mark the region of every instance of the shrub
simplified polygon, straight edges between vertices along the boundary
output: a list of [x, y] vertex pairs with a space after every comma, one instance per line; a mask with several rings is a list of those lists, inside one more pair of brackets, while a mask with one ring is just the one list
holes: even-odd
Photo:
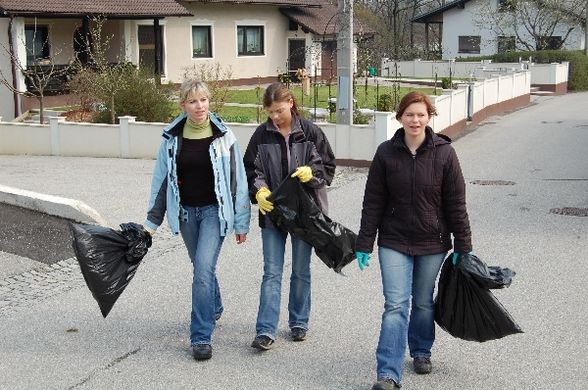
[[[114, 97], [114, 105], [116, 117], [128, 115], [135, 116], [138, 121], [157, 122], [167, 122], [171, 120], [175, 111], [176, 104], [173, 100], [173, 87], [170, 85], [159, 85], [155, 83], [151, 73], [144, 70], [134, 69], [130, 71], [126, 70], [121, 81], [122, 87], [115, 92]], [[106, 110], [102, 110], [97, 116], [97, 122], [109, 122], [110, 102], [105, 100]]]
[[393, 105], [392, 96], [389, 94], [381, 94], [383, 95], [379, 96], [377, 106], [377, 110], [383, 112], [392, 112], [393, 110]]
[[98, 76], [97, 72], [89, 68], [81, 68], [70, 80], [67, 85], [67, 89], [78, 98], [79, 102], [80, 111], [93, 111], [94, 107], [100, 100], [94, 87]]
[[448, 77], [443, 77], [441, 80], [441, 85], [442, 89], [453, 89], [453, 85], [452, 80]]
[[359, 110], [355, 110], [353, 114], [353, 124], [369, 124], [370, 117], [361, 113]]

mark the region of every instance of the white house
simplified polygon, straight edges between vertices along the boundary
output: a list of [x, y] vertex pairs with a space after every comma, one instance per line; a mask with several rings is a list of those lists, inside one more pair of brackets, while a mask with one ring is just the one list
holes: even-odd
[[[496, 20], [500, 19], [501, 13], [508, 12], [508, 0], [451, 0], [438, 7], [413, 18], [413, 22], [429, 25], [439, 25], [441, 32], [441, 54], [443, 59], [496, 54], [502, 51], [511, 50], [526, 50], [516, 38], [515, 27], [524, 41], [529, 41], [530, 35], [521, 24], [513, 23], [503, 27], [498, 31]], [[582, 49], [585, 44], [585, 35], [581, 26], [575, 26], [559, 23], [550, 36], [545, 36], [546, 48], [559, 48], [559, 43], [565, 40], [561, 48], [568, 49]]]
[[[329, 0], [141, 0], [47, 0], [43, 2], [32, 0], [0, 0], [0, 62], [3, 78], [22, 91], [25, 81], [20, 71], [13, 72], [7, 49], [12, 45], [15, 56], [21, 64], [41, 66], [48, 64], [62, 66], [77, 58], [83, 62], [87, 60], [87, 48], [80, 44], [96, 24], [94, 18], [99, 15], [104, 18], [102, 37], [109, 40], [107, 55], [110, 62], [128, 61], [143, 67], [149, 67], [165, 81], [180, 83], [186, 68], [196, 64], [219, 63], [232, 72], [231, 79], [234, 85], [274, 82], [280, 73], [294, 72], [299, 68], [306, 68], [309, 75], [328, 79], [336, 74], [336, 39], [334, 17], [338, 8]], [[7, 87], [0, 85], [0, 115], [7, 119], [19, 114], [22, 106]], [[355, 27], [357, 31], [367, 35], [367, 29]]]

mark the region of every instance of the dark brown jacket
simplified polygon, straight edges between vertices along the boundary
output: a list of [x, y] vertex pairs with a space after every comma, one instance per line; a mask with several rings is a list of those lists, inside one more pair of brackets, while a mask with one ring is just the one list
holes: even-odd
[[472, 251], [470, 226], [466, 207], [465, 184], [457, 156], [448, 137], [436, 134], [427, 126], [425, 141], [418, 149], [414, 158], [404, 142], [404, 129], [399, 129], [391, 139], [382, 143], [377, 150], [370, 168], [365, 190], [360, 230], [356, 244], [356, 250], [371, 253], [377, 231], [378, 245], [410, 255], [427, 255], [445, 252], [452, 248], [450, 232], [454, 235], [455, 252], [467, 253]]
[[[284, 179], [300, 166], [310, 166], [314, 177], [302, 186], [315, 201], [324, 214], [328, 214], [328, 206], [326, 186], [330, 185], [334, 177], [336, 165], [335, 157], [327, 138], [321, 128], [309, 120], [293, 115], [290, 134], [287, 145], [285, 139], [269, 118], [265, 123], [259, 125], [251, 137], [245, 153], [243, 159], [248, 181], [250, 198], [252, 203], [257, 203], [255, 195], [260, 188], [265, 187], [272, 191], [276, 189]], [[268, 218], [259, 213], [259, 226], [263, 228], [273, 226]]]

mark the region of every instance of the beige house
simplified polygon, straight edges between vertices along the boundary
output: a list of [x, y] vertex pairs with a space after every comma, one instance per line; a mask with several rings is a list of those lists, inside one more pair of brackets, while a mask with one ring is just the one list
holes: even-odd
[[[254, 84], [275, 81], [280, 74], [305, 67], [309, 75], [329, 79], [336, 75], [336, 50], [335, 17], [338, 8], [328, 0], [195, 0], [191, 1], [153, 0], [49, 0], [42, 2], [31, 0], [0, 0], [0, 62], [3, 78], [21, 91], [26, 88], [25, 80], [8, 53], [12, 51], [14, 60], [23, 65], [49, 65], [64, 66], [77, 58], [83, 62], [88, 60], [86, 45], [82, 44], [95, 26], [95, 17], [105, 18], [102, 30], [103, 39], [109, 39], [107, 55], [110, 62], [129, 61], [141, 67], [149, 67], [165, 81], [180, 83], [186, 68], [203, 63], [219, 63], [231, 71], [233, 84]], [[2, 102], [13, 102], [0, 106], [0, 115], [6, 119], [13, 118], [21, 113], [20, 98], [0, 84], [0, 98]], [[59, 91], [65, 80], [56, 80], [52, 87]]]

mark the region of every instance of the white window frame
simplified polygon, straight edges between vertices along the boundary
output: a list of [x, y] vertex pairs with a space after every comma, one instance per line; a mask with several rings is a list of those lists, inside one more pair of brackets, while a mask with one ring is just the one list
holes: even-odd
[[[209, 60], [214, 59], [216, 55], [215, 44], [215, 32], [214, 34], [215, 27], [213, 21], [207, 20], [198, 20], [190, 22], [190, 58], [193, 60]], [[210, 43], [211, 57], [194, 57], [193, 53], [194, 47], [192, 27], [209, 27], [210, 31]]]
[[[235, 21], [235, 48], [236, 52], [235, 53], [237, 58], [243, 58], [247, 57], [252, 58], [261, 58], [267, 56], [267, 25], [266, 21], [262, 20], [255, 20], [250, 19], [246, 20], [239, 20]], [[239, 54], [239, 50], [238, 31], [239, 27], [262, 27], [263, 31], [262, 36], [263, 41], [262, 54], [253, 54], [249, 55], [245, 54]]]

